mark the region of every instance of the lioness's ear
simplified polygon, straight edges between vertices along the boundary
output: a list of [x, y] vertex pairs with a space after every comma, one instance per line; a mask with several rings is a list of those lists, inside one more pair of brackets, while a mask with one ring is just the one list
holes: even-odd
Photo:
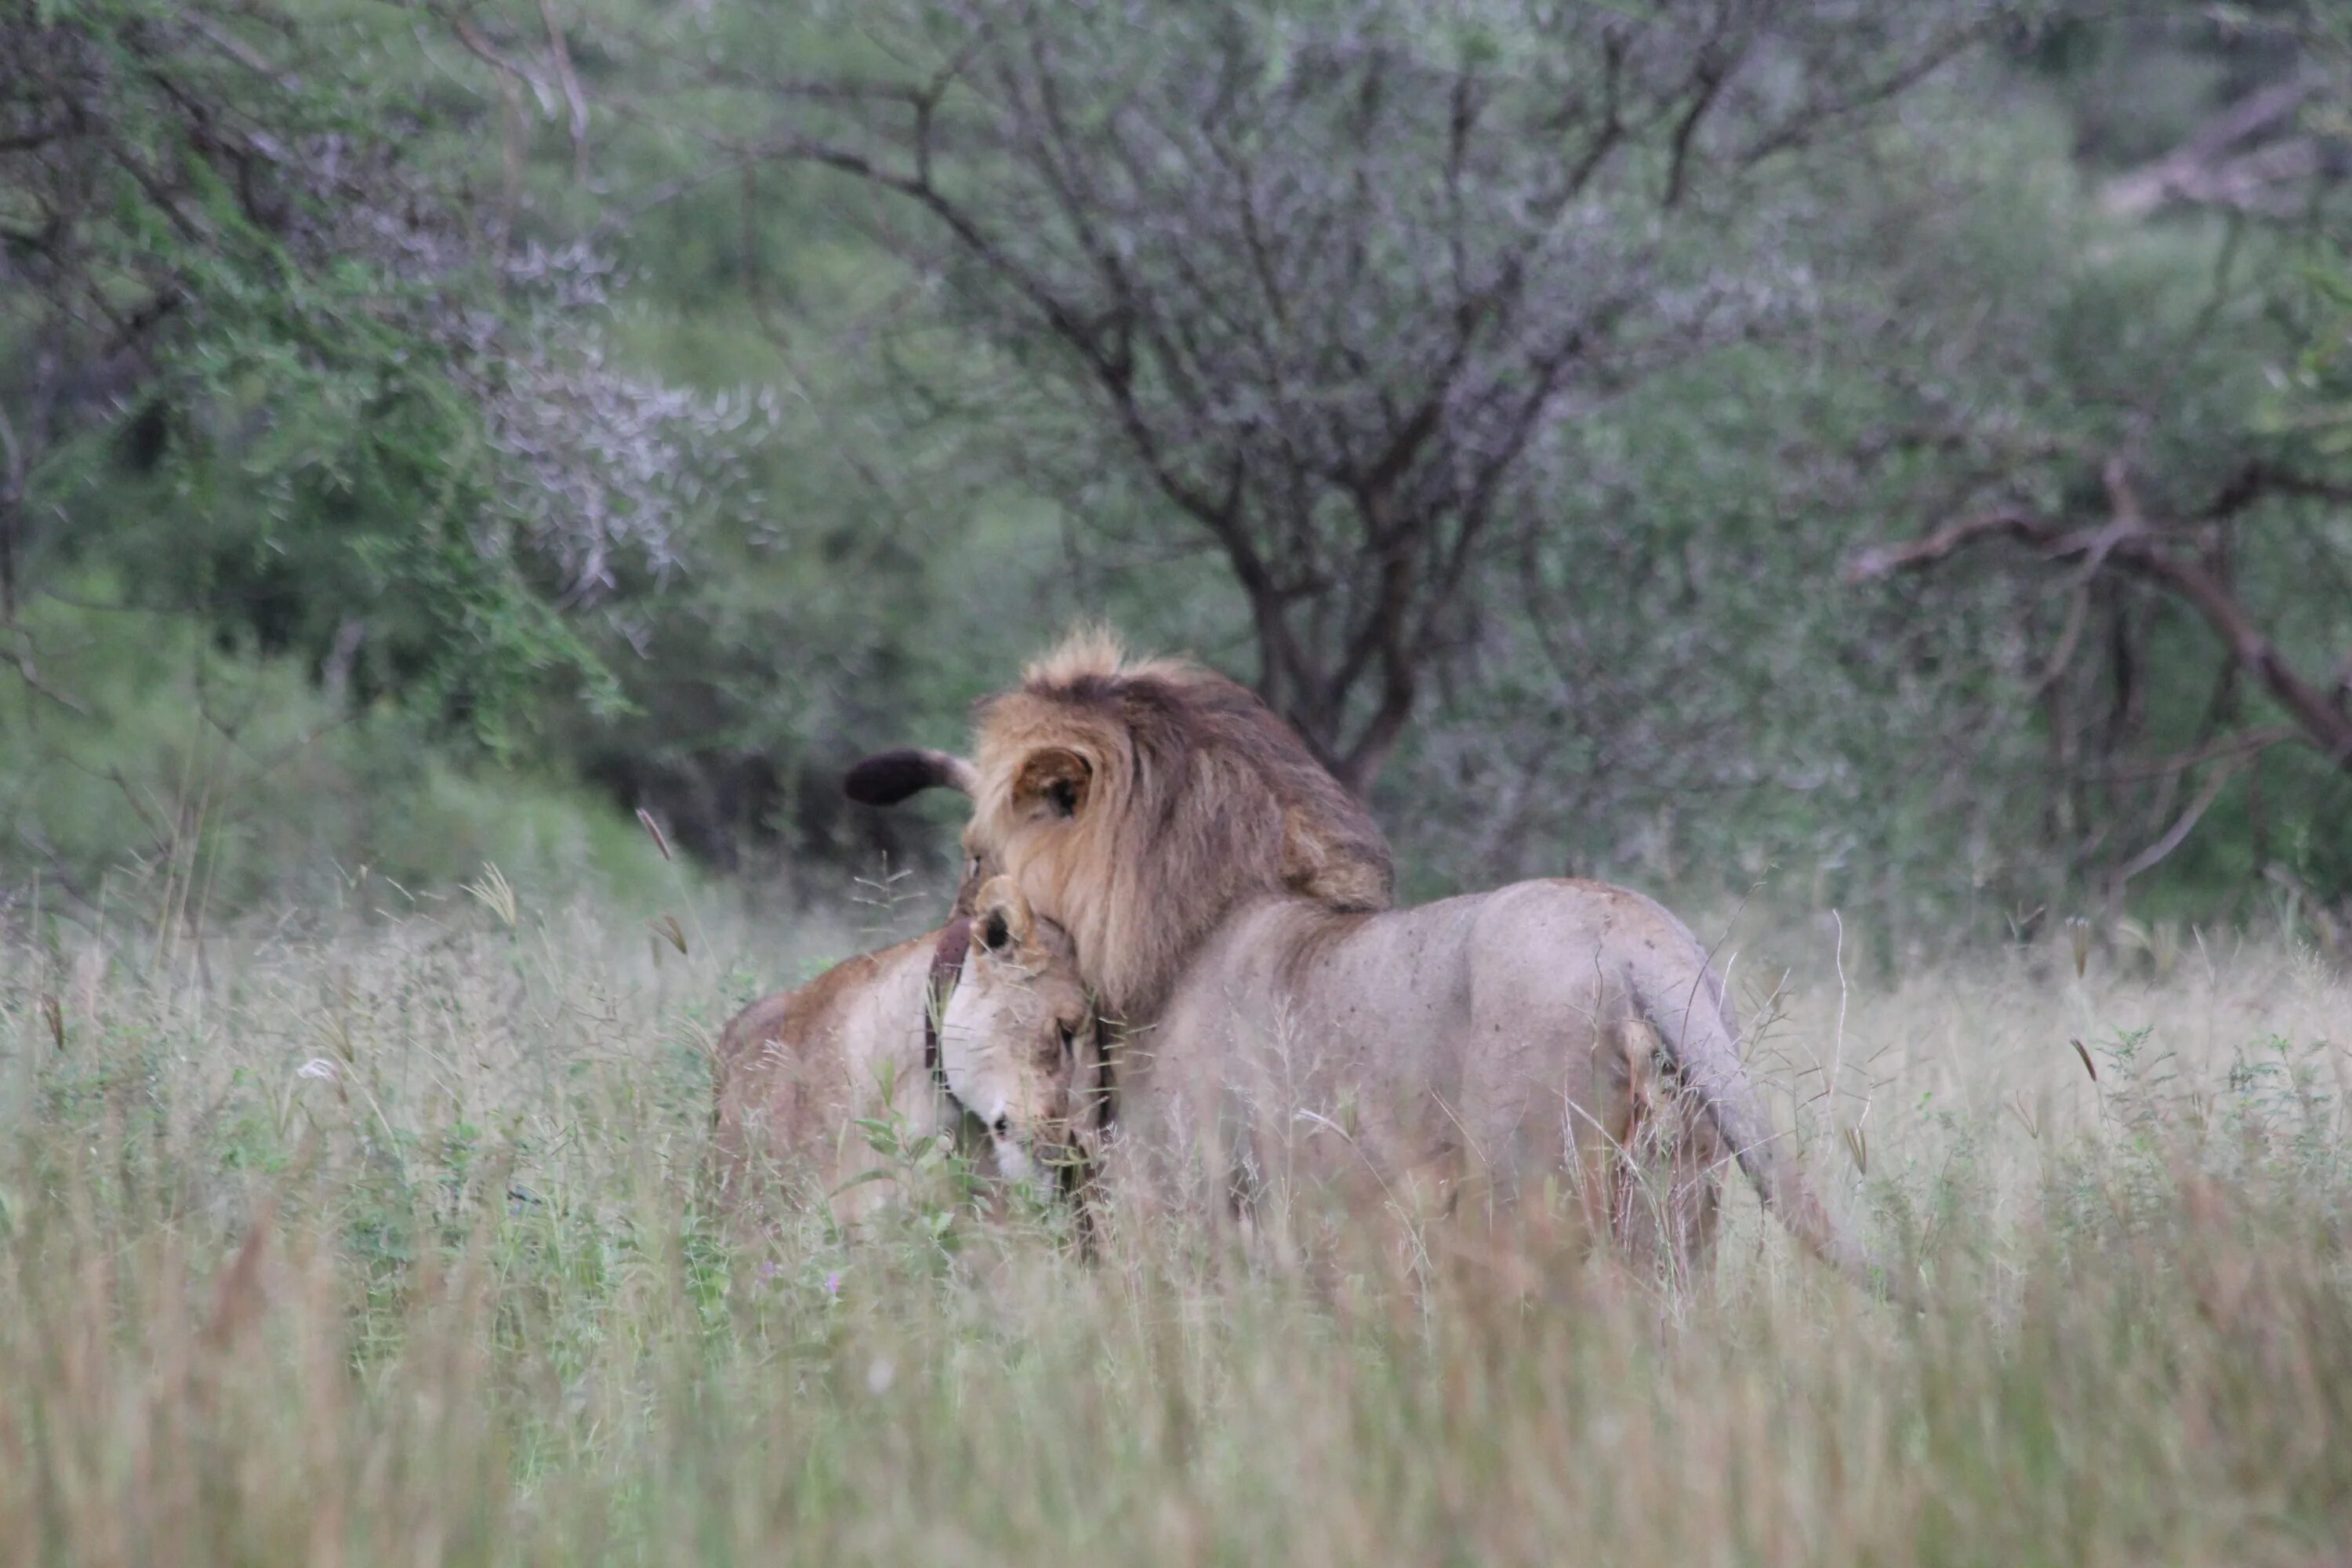
[[982, 947], [994, 955], [1026, 948], [1034, 936], [1034, 923], [1031, 907], [1016, 881], [1009, 876], [998, 875], [983, 886], [975, 900], [972, 930]]
[[1094, 773], [1091, 763], [1078, 752], [1064, 748], [1044, 748], [1024, 757], [1014, 778], [1012, 798], [1018, 807], [1041, 802], [1056, 816], [1066, 818], [1076, 816], [1084, 807], [1089, 795]]
[[852, 766], [843, 778], [843, 791], [853, 802], [876, 806], [893, 805], [916, 794], [935, 787], [950, 788], [967, 795], [973, 794], [977, 773], [969, 761], [942, 752], [919, 748], [901, 748], [873, 754]]

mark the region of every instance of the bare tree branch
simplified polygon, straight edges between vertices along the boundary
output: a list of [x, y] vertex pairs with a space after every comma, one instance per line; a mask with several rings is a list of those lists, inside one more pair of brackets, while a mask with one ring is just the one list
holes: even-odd
[[1758, 166], [1855, 126], [1982, 35], [1985, 6], [1892, 11], [1858, 26], [1836, 5], [1760, 8], [1672, 0], [1637, 19], [1610, 7], [1569, 7], [1538, 28], [1508, 5], [1485, 19], [1515, 39], [1504, 62], [1446, 26], [1341, 11], [1276, 27], [1238, 4], [1113, 16], [1004, 0], [937, 0], [905, 10], [887, 47], [910, 63], [898, 81], [778, 79], [763, 94], [773, 128], [743, 150], [834, 171], [900, 199], [931, 221], [885, 238], [938, 288], [951, 318], [1039, 375], [1104, 440], [1063, 457], [1079, 489], [1107, 458], [1131, 466], [1190, 528], [1222, 552], [1255, 621], [1261, 690], [1351, 787], [1369, 786], [1411, 722], [1427, 677], [1475, 611], [1464, 586], [1492, 540], [1544, 525], [1538, 437], [1569, 405], [1596, 402], [1720, 342], [1769, 330], [1772, 290], [1727, 284], [1736, 264], [1769, 277], [1777, 258], [1725, 258], [1721, 209], [1735, 181], [1749, 205], [1779, 176]]
[[2161, 837], [2116, 869], [2113, 884], [2118, 888], [2163, 861], [2179, 848], [2243, 764], [2243, 757], [2231, 757], [2212, 770], [2197, 795]]
[[[2174, 203], [2259, 209], [2276, 205], [2281, 187], [2305, 184], [2322, 169], [2317, 142], [2306, 136], [2280, 141], [2232, 154], [2244, 142], [2291, 124], [2305, 104], [2326, 86], [2324, 74], [2305, 71], [2263, 86], [2204, 122], [2170, 153], [2109, 181], [2101, 194], [2101, 204], [2113, 216], [2136, 219]], [[2286, 210], [2301, 204], [2301, 196], [2291, 189], [2283, 195]]]
[[2216, 760], [2237, 759], [2280, 745], [2303, 740], [2301, 729], [2290, 724], [2257, 727], [2199, 747], [2182, 755], [2147, 763], [2121, 766], [2109, 771], [2110, 777], [2130, 779], [2178, 774]]
[[549, 55], [569, 111], [569, 131], [573, 154], [573, 179], [585, 179], [589, 115], [587, 100], [573, 68], [563, 31], [554, 8], [553, 0], [537, 0], [548, 43]]
[[2029, 546], [2046, 561], [2084, 563], [2093, 570], [2108, 565], [2158, 585], [2194, 609], [2221, 640], [2231, 659], [2254, 676], [2295, 721], [2300, 737], [2337, 766], [2352, 772], [2352, 715], [2289, 664], [2241, 601], [2210, 567], [2183, 550], [2145, 518], [2119, 458], [2105, 469], [2113, 518], [2101, 527], [2071, 529], [2018, 508], [2002, 508], [1955, 521], [1910, 543], [1867, 548], [1851, 558], [1845, 574], [1850, 583], [1863, 583], [1934, 565], [1982, 541], [2008, 538]]

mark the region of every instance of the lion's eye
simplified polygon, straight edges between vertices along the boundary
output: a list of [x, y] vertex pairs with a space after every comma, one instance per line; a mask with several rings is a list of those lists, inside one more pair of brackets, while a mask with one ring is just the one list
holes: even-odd
[[1058, 1026], [1064, 1061], [1068, 1062], [1075, 1059], [1075, 1041], [1076, 1031], [1074, 1026], [1064, 1024]]
[[1075, 816], [1077, 801], [1077, 788], [1076, 783], [1068, 779], [1057, 779], [1047, 784], [1044, 792], [1044, 797], [1057, 816], [1067, 819]]

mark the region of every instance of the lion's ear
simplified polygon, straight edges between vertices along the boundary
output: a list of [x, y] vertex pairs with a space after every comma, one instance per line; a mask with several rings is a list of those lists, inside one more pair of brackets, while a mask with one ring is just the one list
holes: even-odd
[[1066, 748], [1043, 748], [1024, 757], [1015, 775], [1012, 797], [1018, 808], [1041, 805], [1056, 816], [1066, 818], [1076, 817], [1084, 808], [1090, 795], [1094, 773], [1093, 766], [1082, 754]]
[[976, 773], [972, 764], [963, 758], [929, 749], [900, 748], [870, 755], [851, 767], [843, 779], [843, 791], [850, 799], [865, 805], [891, 806], [916, 794], [935, 787], [949, 787], [967, 795], [973, 794]]
[[982, 947], [992, 954], [1001, 955], [1027, 948], [1034, 934], [1033, 910], [1016, 881], [1009, 876], [998, 875], [983, 885], [975, 900], [971, 931]]

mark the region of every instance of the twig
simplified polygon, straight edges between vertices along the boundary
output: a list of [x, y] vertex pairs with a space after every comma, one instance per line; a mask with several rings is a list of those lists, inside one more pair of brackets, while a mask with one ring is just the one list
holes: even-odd
[[589, 112], [586, 98], [576, 75], [552, 0], [539, 0], [539, 9], [547, 35], [551, 56], [569, 110], [571, 140], [573, 153], [573, 177], [575, 182], [585, 179]]
[[2343, 952], [2347, 949], [2347, 933], [2343, 923], [2338, 921], [2314, 889], [2283, 865], [2272, 861], [2263, 867], [2263, 876], [2285, 890], [2308, 910], [2326, 946], [2332, 952]]
[[92, 718], [92, 710], [78, 699], [49, 685], [39, 674], [29, 652], [22, 648], [0, 645], [0, 659], [5, 659], [15, 668], [28, 689], [53, 701], [82, 718]]
[[2324, 83], [2316, 72], [2296, 76], [2256, 90], [2204, 123], [2171, 153], [2110, 180], [2100, 195], [2101, 205], [2112, 216], [2142, 217], [2175, 202], [2254, 209], [2270, 186], [2313, 174], [2319, 168], [2318, 143], [2307, 136], [2276, 142], [2231, 158], [2231, 149], [2291, 120]]
[[464, 14], [456, 12], [446, 14], [454, 34], [467, 50], [505, 76], [529, 84], [544, 110], [552, 110], [553, 93], [546, 81], [536, 71], [499, 52]]
[[2177, 849], [2244, 763], [2242, 756], [2232, 758], [2215, 769], [2205, 785], [2163, 837], [2117, 870], [2115, 882], [2117, 889], [2134, 877], [2152, 868]]
[[2274, 725], [2242, 731], [2168, 760], [2108, 769], [2104, 776], [2117, 780], [2140, 779], [2180, 773], [2211, 761], [2235, 757], [2303, 738], [2300, 730], [2291, 725]]
[[1964, 517], [1909, 543], [1874, 547], [1851, 556], [1844, 574], [1848, 583], [1863, 583], [1934, 564], [1982, 540], [2007, 537], [2035, 548], [2052, 561], [2088, 561], [2122, 567], [2165, 587], [2196, 609], [2238, 664], [2258, 676], [2271, 695], [2295, 718], [2302, 738], [2338, 766], [2352, 772], [2352, 716], [2288, 664], [2229, 588], [2208, 566], [2166, 549], [2163, 531], [2146, 521], [2118, 458], [2107, 463], [2105, 476], [2115, 516], [2105, 526], [2074, 531], [2011, 506]]

